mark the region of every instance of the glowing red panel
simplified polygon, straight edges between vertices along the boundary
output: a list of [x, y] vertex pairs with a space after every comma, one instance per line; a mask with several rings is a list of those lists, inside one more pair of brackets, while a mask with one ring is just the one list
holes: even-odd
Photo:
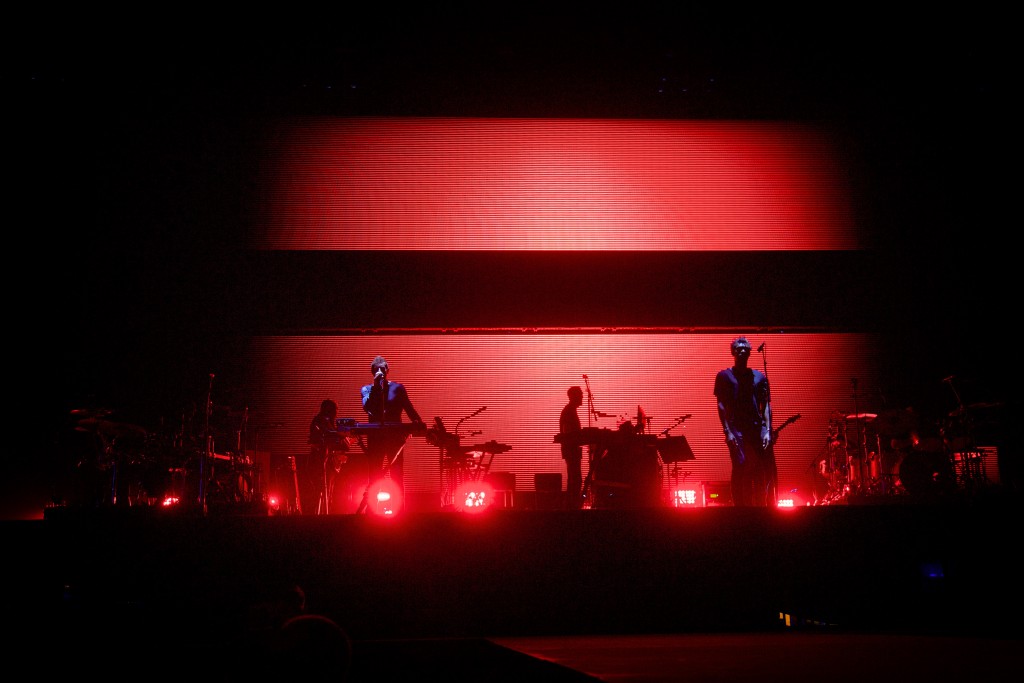
[[[335, 399], [341, 416], [364, 420], [359, 389], [370, 380], [369, 362], [378, 353], [388, 358], [392, 380], [404, 383], [414, 406], [429, 425], [435, 416], [467, 446], [494, 441], [512, 447], [492, 458], [490, 472], [514, 472], [518, 490], [531, 490], [536, 473], [563, 473], [565, 467], [554, 439], [568, 387], [578, 384], [586, 397], [579, 413], [584, 426], [613, 429], [642, 413], [647, 418], [646, 433], [685, 436], [695, 459], [666, 464], [661, 472], [666, 506], [672, 503], [672, 491], [700, 489], [701, 482], [728, 481], [731, 470], [713, 395], [714, 373], [732, 363], [728, 345], [735, 334], [719, 333], [635, 333], [601, 334], [511, 333], [419, 334], [255, 337], [249, 359], [260, 412], [268, 422], [282, 425], [260, 435], [270, 452], [288, 453], [305, 451], [309, 421], [325, 397]], [[776, 449], [781, 493], [812, 501], [819, 471], [812, 465], [821, 454], [836, 416], [879, 410], [880, 383], [877, 341], [870, 335], [847, 333], [749, 334], [755, 349], [765, 342], [776, 426], [799, 414], [781, 433]], [[405, 498], [413, 508], [422, 499], [439, 508], [444, 487], [441, 450], [415, 434], [405, 443]], [[750, 365], [762, 369], [763, 356], [755, 353]]]
[[853, 250], [866, 248], [854, 225], [845, 175], [834, 143], [826, 132], [796, 123], [638, 120], [416, 118], [308, 118], [283, 121], [267, 135], [254, 248], [276, 250], [584, 250], [648, 251]]

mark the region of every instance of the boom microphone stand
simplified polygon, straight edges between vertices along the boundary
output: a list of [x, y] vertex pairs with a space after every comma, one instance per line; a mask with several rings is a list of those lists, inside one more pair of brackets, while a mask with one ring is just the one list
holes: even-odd
[[[587, 444], [588, 454], [588, 472], [583, 485], [582, 496], [584, 508], [590, 503], [591, 486], [593, 477], [593, 466], [595, 458], [595, 452], [594, 443]], [[588, 397], [587, 428], [591, 427], [591, 418], [612, 417], [612, 415], [596, 410], [594, 406], [594, 398], [589, 381], [589, 376], [583, 373], [582, 377], [585, 383]]]
[[[769, 423], [769, 434], [771, 435], [769, 445], [764, 454], [765, 460], [764, 466], [765, 476], [765, 502], [771, 507], [777, 507], [778, 502], [777, 489], [778, 482], [777, 465], [774, 452], [774, 435], [770, 421]], [[762, 352], [763, 371], [768, 389], [766, 398], [768, 407], [769, 418], [771, 415], [771, 383], [768, 377], [766, 342], [762, 342], [757, 351]]]

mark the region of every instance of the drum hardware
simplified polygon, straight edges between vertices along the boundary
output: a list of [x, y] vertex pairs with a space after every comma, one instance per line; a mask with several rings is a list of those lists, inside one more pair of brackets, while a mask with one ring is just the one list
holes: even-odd
[[953, 452], [953, 464], [957, 482], [960, 487], [969, 490], [988, 483], [985, 459], [985, 452], [978, 448], [973, 450]]
[[905, 455], [898, 465], [898, 474], [900, 485], [908, 494], [919, 495], [936, 495], [950, 492], [956, 483], [950, 460], [944, 451], [913, 450]]
[[916, 430], [918, 425], [917, 418], [912, 409], [908, 408], [903, 410], [890, 410], [879, 413], [874, 421], [874, 425], [879, 434], [892, 438], [905, 437]]
[[[815, 505], [827, 505], [840, 503], [851, 495], [893, 495], [900, 492], [897, 478], [894, 472], [898, 457], [881, 438], [882, 430], [889, 430], [894, 421], [885, 413], [880, 414], [858, 411], [850, 413], [836, 410], [831, 414], [824, 448], [812, 461], [808, 468], [813, 470]], [[878, 422], [883, 416], [887, 419], [883, 424]]]

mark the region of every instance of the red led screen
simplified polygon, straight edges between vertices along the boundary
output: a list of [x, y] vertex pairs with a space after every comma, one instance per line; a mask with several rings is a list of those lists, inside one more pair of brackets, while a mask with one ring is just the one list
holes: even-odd
[[537, 119], [419, 118], [323, 118], [287, 119], [267, 134], [259, 191], [258, 225], [251, 246], [270, 250], [586, 250], [607, 251], [857, 250], [865, 247], [853, 221], [841, 157], [829, 135], [802, 124], [779, 122]]
[[[365, 421], [359, 390], [371, 380], [370, 361], [379, 353], [389, 360], [392, 380], [404, 383], [417, 410], [427, 423], [440, 416], [448, 431], [459, 433], [462, 446], [494, 441], [511, 447], [493, 458], [490, 470], [515, 473], [517, 490], [532, 491], [535, 473], [564, 473], [564, 465], [554, 438], [568, 387], [576, 385], [584, 389], [584, 403], [579, 412], [583, 425], [614, 429], [627, 420], [635, 423], [640, 410], [647, 418], [646, 433], [686, 437], [696, 459], [662, 466], [665, 495], [670, 484], [729, 480], [730, 468], [712, 391], [716, 372], [732, 363], [728, 346], [735, 335], [724, 333], [505, 333], [341, 335], [333, 336], [263, 336], [253, 338], [249, 361], [260, 402], [254, 409], [260, 423], [276, 425], [260, 434], [260, 449], [287, 456], [307, 453], [307, 426], [325, 397], [337, 401], [340, 416]], [[776, 426], [795, 414], [801, 416], [781, 433], [777, 449], [781, 492], [795, 490], [809, 502], [822, 482], [816, 474], [831, 431], [849, 429], [849, 450], [858, 448], [850, 416], [881, 411], [875, 340], [867, 335], [847, 333], [749, 334], [755, 349], [764, 341], [764, 354], [754, 353], [750, 365], [769, 373]], [[412, 436], [406, 445], [405, 476], [409, 492], [441, 507], [441, 452], [420, 436]], [[888, 440], [864, 424], [867, 452], [888, 452]], [[612, 416], [594, 418], [594, 412]]]

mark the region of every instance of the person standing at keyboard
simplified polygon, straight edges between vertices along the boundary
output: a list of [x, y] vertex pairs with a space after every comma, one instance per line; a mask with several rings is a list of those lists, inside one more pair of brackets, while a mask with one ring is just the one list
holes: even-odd
[[[404, 446], [409, 432], [399, 427], [405, 414], [415, 424], [422, 425], [425, 430], [421, 417], [412, 404], [405, 386], [399, 382], [388, 380], [389, 365], [383, 356], [377, 355], [371, 363], [370, 370], [374, 380], [361, 388], [362, 405], [370, 423], [381, 424], [381, 429], [367, 433], [366, 452], [369, 458], [368, 467], [368, 478], [373, 479], [376, 475], [390, 477], [404, 498], [403, 461]], [[358, 511], [363, 512], [365, 500]]]
[[[583, 490], [582, 463], [583, 450], [582, 445], [574, 440], [563, 441], [561, 445], [561, 455], [566, 465], [566, 488], [565, 509], [578, 509], [582, 506], [583, 500], [582, 494]], [[581, 386], [572, 386], [567, 390], [568, 402], [562, 409], [559, 419], [559, 435], [571, 435], [581, 431], [581, 421], [577, 410], [583, 404], [583, 392]]]
[[[304, 479], [313, 473], [316, 484], [314, 490], [318, 492], [318, 501], [315, 514], [328, 514], [333, 511], [337, 499], [344, 495], [351, 497], [351, 493], [345, 490], [343, 470], [348, 458], [350, 443], [347, 436], [337, 431], [337, 403], [330, 399], [324, 399], [317, 414], [312, 418], [309, 429], [310, 457]], [[300, 493], [296, 491], [296, 506], [301, 513]], [[307, 494], [304, 498], [309, 504], [310, 498]]]

